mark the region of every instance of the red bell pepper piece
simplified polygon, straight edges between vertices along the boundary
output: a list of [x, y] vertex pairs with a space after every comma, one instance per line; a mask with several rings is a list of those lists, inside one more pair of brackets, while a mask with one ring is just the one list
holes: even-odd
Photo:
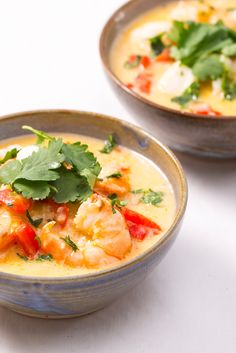
[[0, 203], [4, 206], [11, 210], [17, 214], [24, 214], [30, 207], [32, 203], [32, 201], [27, 199], [13, 191], [9, 189], [4, 189], [0, 191]]
[[141, 92], [149, 94], [151, 89], [151, 75], [146, 73], [142, 73], [138, 75], [135, 80], [135, 85]]
[[122, 212], [126, 220], [132, 222], [136, 224], [140, 224], [147, 227], [158, 230], [159, 230], [160, 232], [161, 228], [158, 224], [139, 213], [135, 211], [129, 209], [125, 207], [123, 207], [122, 210]]
[[197, 114], [209, 116], [221, 116], [222, 114], [220, 112], [216, 111], [213, 109], [207, 104], [196, 104], [198, 105], [194, 105], [191, 109], [192, 113]]
[[151, 63], [151, 59], [147, 56], [143, 56], [140, 61], [140, 64], [145, 68], [147, 68]]
[[131, 222], [127, 222], [128, 227], [131, 237], [136, 239], [138, 240], [142, 240], [146, 237], [149, 232], [149, 229], [147, 227], [140, 224], [136, 224]]
[[33, 228], [28, 224], [23, 222], [19, 222], [14, 228], [14, 232], [16, 239], [17, 240], [27, 256], [32, 257], [36, 256], [35, 255], [38, 251], [40, 247], [39, 248], [39, 243], [36, 238], [36, 234]]

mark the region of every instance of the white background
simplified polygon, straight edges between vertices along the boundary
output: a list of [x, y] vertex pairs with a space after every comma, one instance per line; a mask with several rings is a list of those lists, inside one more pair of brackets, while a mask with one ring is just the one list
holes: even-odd
[[[0, 353], [50, 352], [133, 353], [145, 352], [150, 353], [236, 353], [236, 163], [202, 161], [192, 158], [179, 156], [185, 169], [189, 184], [189, 202], [184, 225], [176, 243], [161, 264], [144, 283], [108, 308], [84, 318], [58, 321], [44, 321], [20, 316], [5, 309], [0, 309]], [[98, 42], [99, 34], [105, 21], [116, 8], [122, 4], [122, 0], [15, 0], [0, 0], [0, 115], [18, 111], [42, 108], [69, 108], [87, 110], [105, 113], [135, 122], [135, 116], [130, 116], [110, 90], [103, 73], [98, 52]]]

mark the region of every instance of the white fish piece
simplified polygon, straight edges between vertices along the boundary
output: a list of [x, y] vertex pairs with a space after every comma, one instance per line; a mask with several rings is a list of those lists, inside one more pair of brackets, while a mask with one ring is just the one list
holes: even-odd
[[150, 50], [150, 46], [148, 40], [149, 39], [162, 33], [165, 32], [169, 31], [171, 27], [171, 23], [166, 21], [157, 21], [155, 22], [151, 22], [143, 25], [139, 27], [132, 32], [131, 37], [132, 42], [139, 46], [140, 50], [146, 50], [146, 51]]
[[18, 150], [19, 150], [23, 147], [21, 146], [16, 144], [12, 144], [14, 145], [11, 145], [7, 147], [0, 150], [0, 159], [4, 158], [4, 157], [8, 151], [9, 151], [15, 148]]
[[23, 147], [18, 153], [16, 158], [17, 160], [21, 160], [26, 158], [32, 155], [33, 152], [37, 152], [39, 149], [40, 148], [36, 145], [28, 145], [30, 146]]
[[190, 5], [183, 1], [180, 1], [177, 6], [172, 10], [171, 15], [171, 19], [179, 21], [184, 21], [188, 20], [193, 21], [197, 21], [198, 17], [198, 10], [196, 6]]
[[158, 88], [161, 92], [177, 96], [182, 95], [183, 93], [195, 80], [194, 76], [191, 69], [185, 66], [181, 65], [180, 61], [176, 63], [172, 64], [165, 72], [160, 79], [158, 83]]

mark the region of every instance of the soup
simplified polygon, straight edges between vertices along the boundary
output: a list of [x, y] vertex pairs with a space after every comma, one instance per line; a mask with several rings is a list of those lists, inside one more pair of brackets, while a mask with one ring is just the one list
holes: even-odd
[[114, 136], [109, 136], [105, 142], [91, 137], [65, 134], [60, 137], [48, 134], [28, 127], [24, 127], [36, 134], [37, 138], [29, 135], [3, 141], [0, 144], [0, 254], [0, 271], [18, 274], [44, 276], [63, 276], [77, 274], [84, 274], [119, 265], [139, 255], [157, 242], [172, 224], [176, 210], [175, 197], [169, 181], [159, 168], [142, 156], [118, 145]]
[[207, 115], [215, 117], [223, 115], [235, 115], [236, 103], [236, 7], [235, 0], [221, 0], [191, 1], [172, 2], [145, 13], [129, 24], [114, 42], [110, 55], [111, 68], [116, 76], [130, 89], [147, 99], [155, 103], [171, 108], [203, 115]]

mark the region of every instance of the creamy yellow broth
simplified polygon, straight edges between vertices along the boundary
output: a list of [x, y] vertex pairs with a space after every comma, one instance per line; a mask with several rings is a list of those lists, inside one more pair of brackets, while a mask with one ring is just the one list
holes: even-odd
[[[103, 169], [101, 173], [106, 173], [106, 170], [115, 170], [117, 165], [130, 166], [130, 182], [132, 190], [141, 188], [146, 189], [150, 188], [156, 191], [164, 191], [164, 199], [159, 207], [138, 202], [138, 196], [131, 194], [124, 198], [129, 201], [127, 207], [136, 211], [155, 221], [162, 227], [162, 231], [159, 235], [149, 236], [142, 241], [132, 240], [132, 247], [130, 251], [123, 260], [118, 260], [115, 265], [122, 263], [131, 259], [140, 254], [157, 242], [168, 229], [173, 221], [176, 210], [176, 206], [175, 199], [172, 188], [168, 180], [161, 170], [150, 161], [138, 154], [131, 151], [126, 148], [120, 147], [109, 154], [103, 154], [99, 152], [103, 146], [103, 141], [85, 136], [81, 136], [70, 134], [63, 134], [64, 141], [70, 142], [80, 141], [89, 145], [89, 150], [95, 154]], [[62, 264], [57, 263], [54, 261], [46, 261], [40, 262], [34, 261], [24, 261], [16, 255], [17, 249], [13, 247], [0, 255], [0, 271], [18, 274], [42, 276], [62, 276], [80, 274], [84, 274], [103, 269], [101, 268], [91, 268], [79, 267], [75, 268]], [[23, 137], [6, 140], [0, 143], [0, 151], [10, 145], [14, 145], [27, 146], [35, 143], [35, 137]], [[67, 228], [62, 234], [68, 234]]]
[[[192, 14], [192, 7], [206, 6], [204, 4], [212, 5], [216, 10], [212, 14], [209, 20], [214, 23], [222, 19], [226, 25], [236, 30], [236, 4], [235, 0], [208, 0], [204, 2], [203, 1], [188, 1], [174, 2], [157, 7], [150, 11], [145, 13], [127, 26], [114, 42], [110, 55], [110, 61], [112, 70], [119, 79], [126, 84], [133, 83], [138, 74], [142, 72], [142, 68], [126, 69], [124, 65], [130, 55], [134, 54], [150, 56], [150, 46], [148, 43], [148, 38], [154, 37], [155, 33], [146, 36], [146, 40], [140, 40], [133, 34], [144, 25], [156, 22], [171, 24], [173, 20], [173, 12], [179, 7], [186, 7], [186, 11], [182, 11], [180, 15], [177, 16], [179, 21], [184, 21], [191, 20], [199, 22], [199, 18]], [[153, 82], [151, 91], [148, 95], [142, 92], [134, 86], [132, 89], [144, 97], [158, 104], [176, 109], [180, 109], [179, 105], [171, 101], [173, 94], [168, 94], [159, 89], [158, 82], [162, 76], [172, 64], [158, 62], [149, 67], [144, 71], [153, 75]], [[225, 100], [218, 88], [213, 89], [211, 85], [207, 85], [202, 89], [198, 100], [208, 104], [215, 110], [225, 115], [235, 115], [236, 104], [236, 100], [230, 101]], [[203, 12], [199, 9], [198, 14], [200, 18], [201, 22], [205, 22], [203, 18]], [[171, 78], [169, 84], [173, 84]], [[234, 64], [236, 65], [235, 59]]]

